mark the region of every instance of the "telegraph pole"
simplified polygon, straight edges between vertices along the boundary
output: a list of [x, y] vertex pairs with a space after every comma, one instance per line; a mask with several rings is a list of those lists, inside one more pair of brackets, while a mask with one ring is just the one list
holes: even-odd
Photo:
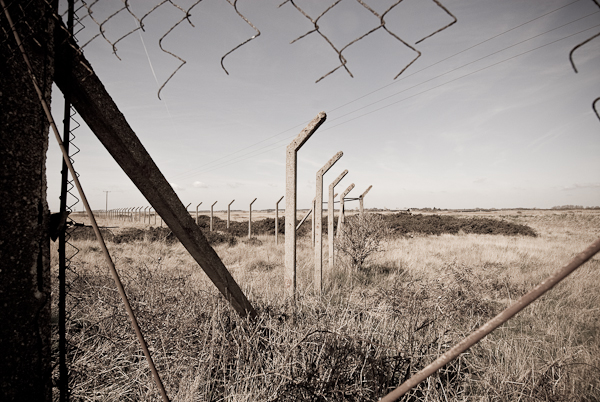
[[106, 193], [106, 197], [105, 212], [109, 211], [108, 210], [108, 193], [111, 191], [102, 191]]

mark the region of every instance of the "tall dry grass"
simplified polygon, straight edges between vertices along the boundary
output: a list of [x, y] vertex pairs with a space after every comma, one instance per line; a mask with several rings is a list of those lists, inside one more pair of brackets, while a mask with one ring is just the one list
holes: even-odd
[[[301, 238], [298, 247], [298, 300], [294, 309], [283, 292], [283, 243], [276, 247], [273, 236], [260, 236], [252, 243], [241, 239], [235, 246], [217, 245], [216, 250], [259, 312], [256, 322], [239, 319], [181, 245], [162, 242], [109, 243], [110, 250], [170, 396], [175, 401], [214, 401], [377, 400], [561, 266], [600, 235], [600, 214], [592, 212], [526, 212], [497, 217], [534, 227], [539, 237], [472, 235], [413, 236], [386, 240], [383, 251], [367, 260], [365, 269], [354, 270], [341, 266], [324, 274], [325, 292], [322, 298], [315, 296], [312, 287], [313, 248], [310, 239]], [[598, 255], [554, 289], [416, 389], [405, 400], [550, 401], [600, 400], [600, 280]], [[73, 264], [78, 275], [71, 284], [71, 318], [69, 322], [71, 386], [74, 400], [156, 400], [160, 398], [96, 243], [82, 240], [76, 244], [81, 250]]]

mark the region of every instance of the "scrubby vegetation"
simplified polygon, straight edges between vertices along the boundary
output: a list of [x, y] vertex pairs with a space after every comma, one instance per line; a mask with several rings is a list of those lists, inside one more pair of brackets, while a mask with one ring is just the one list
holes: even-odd
[[[275, 245], [272, 235], [260, 235], [249, 241], [241, 235], [237, 243], [219, 242], [214, 247], [259, 312], [257, 321], [240, 320], [180, 244], [163, 233], [155, 238], [147, 233], [133, 241], [109, 241], [109, 248], [171, 399], [178, 401], [376, 401], [572, 258], [600, 235], [600, 214], [596, 212], [547, 214], [531, 212], [501, 216], [504, 221], [531, 227], [538, 236], [486, 235], [468, 233], [387, 237], [384, 250], [365, 260], [363, 269], [353, 270], [341, 265], [324, 275], [324, 297], [318, 298], [312, 291], [313, 248], [309, 236], [300, 238], [298, 246], [298, 276], [299, 296], [295, 306], [283, 294], [283, 244]], [[411, 392], [406, 401], [596, 401], [600, 399], [600, 310], [599, 277], [600, 259], [598, 255], [546, 295]], [[92, 240], [72, 240], [80, 250], [71, 267], [68, 323], [72, 396], [74, 400], [159, 400], [159, 396], [99, 250]], [[141, 233], [131, 230], [113, 230], [115, 240], [126, 233]]]

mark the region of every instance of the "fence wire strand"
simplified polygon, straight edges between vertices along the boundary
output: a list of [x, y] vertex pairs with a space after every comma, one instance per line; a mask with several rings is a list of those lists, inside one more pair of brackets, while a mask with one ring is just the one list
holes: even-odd
[[[448, 28], [457, 22], [457, 18], [438, 0], [431, 0], [437, 7], [450, 17], [451, 21], [425, 36], [412, 44], [387, 26], [385, 18], [393, 10], [400, 6], [403, 0], [396, 0], [382, 12], [378, 12], [363, 0], [332, 0], [318, 16], [312, 16], [294, 0], [285, 0], [279, 7], [289, 3], [293, 8], [310, 22], [312, 26], [310, 30], [289, 42], [294, 43], [314, 33], [318, 35], [337, 56], [340, 64], [316, 80], [317, 83], [340, 69], [344, 69], [350, 77], [354, 76], [349, 67], [344, 52], [350, 47], [375, 32], [383, 30], [407, 49], [414, 53], [414, 57], [399, 70], [393, 79], [397, 78], [421, 56], [421, 52], [417, 49], [416, 45]], [[161, 51], [176, 59], [178, 64], [165, 80], [160, 84], [157, 95], [159, 99], [164, 88], [187, 62], [183, 55], [164, 45], [165, 39], [171, 36], [184, 21], [194, 28], [191, 11], [203, 1], [193, 0], [191, 4], [185, 6], [173, 0], [162, 0], [143, 4], [148, 7], [146, 11], [134, 10], [130, 0], [109, 3], [98, 0], [76, 0], [74, 10], [76, 14], [73, 38], [78, 42], [77, 38], [83, 31], [89, 35], [78, 46], [83, 51], [91, 43], [100, 39], [108, 44], [116, 58], [122, 60], [117, 46], [132, 34], [140, 30], [146, 31], [145, 21], [150, 15], [165, 14], [175, 11], [180, 17], [158, 38], [158, 45]], [[376, 27], [368, 28], [357, 36], [344, 43], [337, 43], [325, 33], [319, 24], [322, 18], [336, 13], [342, 3], [358, 3], [364, 11], [364, 16], [372, 16], [378, 19]], [[260, 36], [261, 32], [259, 27], [240, 11], [237, 0], [225, 0], [237, 16], [255, 31], [254, 35], [241, 41], [240, 43], [224, 53], [220, 60], [223, 71], [229, 76], [229, 72], [225, 65], [225, 59], [234, 52]], [[135, 27], [123, 33], [108, 26], [126, 14], [136, 21]], [[2, 45], [10, 46], [8, 32], [3, 32]], [[19, 23], [27, 25], [36, 22], [23, 18], [18, 18]], [[56, 19], [62, 21], [67, 13], [63, 11]], [[14, 56], [16, 48], [9, 53]], [[22, 31], [32, 32], [26, 28]], [[30, 1], [22, 7], [26, 8]]]
[[[571, 63], [572, 67], [577, 74], [578, 70], [574, 61], [573, 55], [575, 51], [590, 42], [596, 38], [600, 37], [600, 31], [594, 35], [576, 45], [572, 49], [569, 54], [569, 59]], [[592, 103], [592, 108], [594, 112], [600, 121], [600, 113], [599, 113], [596, 105], [600, 98], [600, 97], [595, 99]], [[591, 0], [597, 5], [600, 9], [600, 3], [596, 0]]]

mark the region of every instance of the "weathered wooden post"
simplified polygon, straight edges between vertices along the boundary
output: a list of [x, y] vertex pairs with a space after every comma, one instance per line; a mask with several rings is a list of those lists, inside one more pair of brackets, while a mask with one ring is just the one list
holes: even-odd
[[339, 236], [341, 233], [343, 225], [345, 221], [345, 214], [344, 203], [346, 195], [356, 186], [353, 182], [342, 194], [340, 197], [340, 210], [338, 222], [337, 235]]
[[213, 229], [213, 209], [214, 205], [219, 201], [215, 201], [211, 206], [210, 223], [210, 230], [212, 233]]
[[279, 207], [279, 203], [283, 200], [284, 196], [282, 196], [276, 203], [275, 225], [275, 240], [276, 246], [278, 243], [278, 231], [279, 225], [278, 226]]
[[368, 192], [369, 192], [372, 187], [372, 185], [371, 184], [363, 194], [359, 196], [360, 214], [361, 217], [363, 217], [364, 213], [364, 207], [363, 202], [364, 198]]
[[231, 204], [236, 200], [234, 199], [228, 204], [227, 215], [227, 229], [231, 228], [230, 227], [230, 208]]
[[326, 119], [326, 113], [320, 112], [298, 135], [286, 148], [286, 192], [285, 197], [286, 201], [285, 216], [285, 259], [284, 286], [288, 297], [295, 299], [296, 289], [296, 231], [295, 225], [296, 221], [297, 191], [297, 152], [322, 124]]
[[248, 238], [251, 238], [251, 233], [252, 215], [252, 205], [256, 200], [258, 198], [255, 198], [249, 205], [249, 216], [248, 233]]
[[343, 152], [340, 151], [329, 160], [316, 174], [316, 191], [314, 216], [315, 224], [315, 245], [314, 247], [315, 253], [314, 289], [317, 294], [322, 295], [322, 262], [323, 257], [322, 252], [322, 223], [323, 201], [323, 175], [343, 156]]
[[196, 207], [196, 225], [200, 224], [199, 223], [199, 209], [198, 211], [199, 206], [203, 203], [201, 201]]
[[335, 210], [334, 205], [335, 200], [334, 189], [337, 184], [343, 179], [348, 172], [348, 170], [344, 170], [329, 186], [328, 211], [328, 237], [329, 259], [329, 267], [331, 273], [334, 267], [334, 211]]

